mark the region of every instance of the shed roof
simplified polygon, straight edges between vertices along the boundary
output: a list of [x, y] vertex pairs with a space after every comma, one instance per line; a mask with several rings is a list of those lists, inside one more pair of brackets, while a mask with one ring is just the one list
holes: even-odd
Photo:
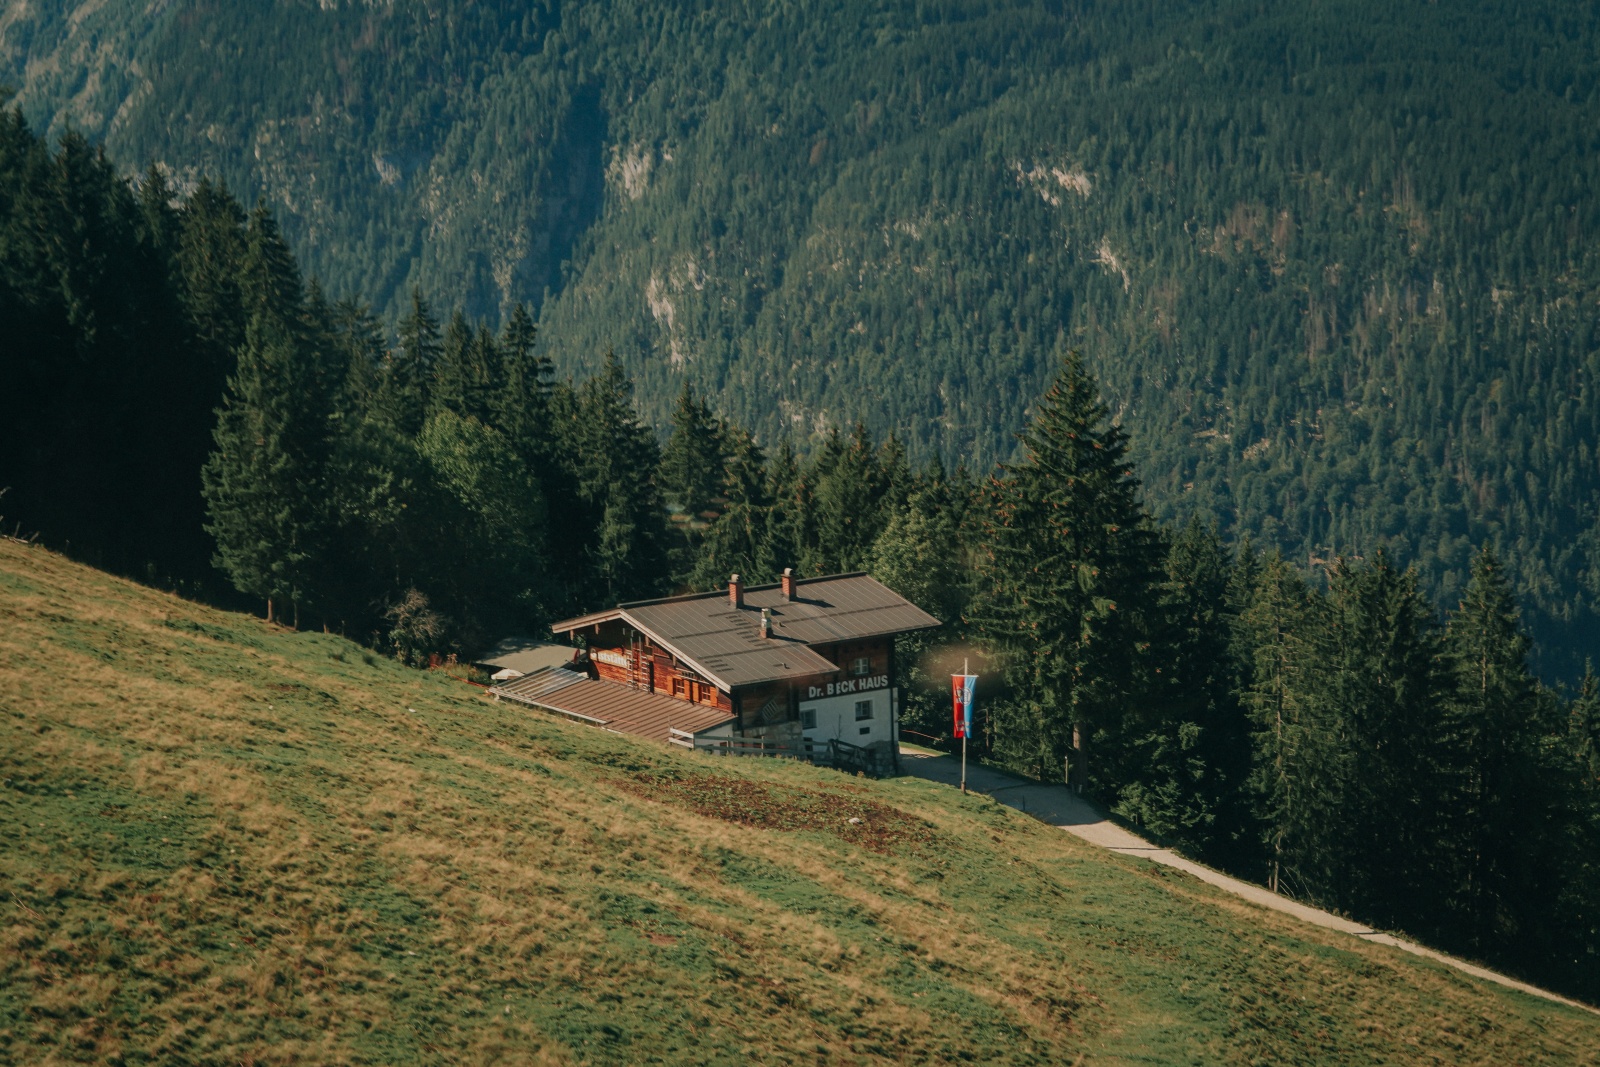
[[733, 716], [727, 711], [605, 681], [594, 680], [558, 667], [490, 690], [501, 696], [571, 716], [605, 729], [669, 741], [671, 729], [698, 733], [731, 721]]
[[[836, 672], [840, 667], [809, 647], [938, 627], [939, 621], [863, 572], [797, 580], [794, 600], [785, 599], [780, 584], [747, 587], [742, 608], [732, 606], [725, 591], [629, 603], [555, 624], [554, 632], [568, 632], [619, 619], [649, 635], [725, 690], [765, 682], [813, 677]], [[760, 637], [761, 609], [771, 608], [774, 627], [772, 638]]]
[[537, 641], [520, 637], [507, 637], [473, 661], [478, 665], [500, 669], [509, 669], [525, 675], [547, 667], [560, 666], [572, 662], [575, 650], [569, 646]]

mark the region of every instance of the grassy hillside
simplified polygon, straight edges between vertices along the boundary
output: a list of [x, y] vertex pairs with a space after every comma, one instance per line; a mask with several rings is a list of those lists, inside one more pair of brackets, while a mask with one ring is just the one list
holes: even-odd
[[1600, 1019], [1469, 981], [1456, 973], [1253, 909], [1171, 871], [1105, 854], [990, 801], [910, 780], [877, 783], [770, 761], [715, 762], [494, 704], [458, 682], [379, 661], [339, 637], [288, 632], [123, 583], [36, 549], [0, 542], [0, 878], [0, 1058], [12, 1062], [234, 1063], [347, 1062], [717, 1062], [1600, 1063]]

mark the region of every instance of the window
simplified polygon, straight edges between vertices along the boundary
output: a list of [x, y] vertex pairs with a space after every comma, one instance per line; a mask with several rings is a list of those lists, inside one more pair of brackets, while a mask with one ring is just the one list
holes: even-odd
[[864, 735], [868, 735], [871, 731], [871, 727], [861, 727], [858, 734]]
[[816, 717], [816, 711], [813, 709], [803, 709], [800, 713], [800, 720], [802, 729], [815, 729], [817, 724]]
[[871, 662], [869, 657], [864, 656], [854, 658], [851, 662], [850, 669], [851, 674], [856, 677], [863, 677], [869, 674], [871, 670]]
[[855, 705], [855, 717], [856, 721], [872, 720], [873, 716], [873, 703], [869, 700], [857, 701]]
[[681, 678], [672, 678], [672, 692], [673, 696], [681, 698], [685, 696], [686, 682]]

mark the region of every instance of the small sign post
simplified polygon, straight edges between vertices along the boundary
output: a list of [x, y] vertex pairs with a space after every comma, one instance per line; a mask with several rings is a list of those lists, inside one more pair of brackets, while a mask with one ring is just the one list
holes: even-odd
[[962, 740], [961, 775], [961, 792], [966, 793], [967, 740], [971, 733], [977, 676], [967, 673], [968, 663], [964, 660], [963, 673], [952, 676], [954, 726], [953, 730], [954, 736]]

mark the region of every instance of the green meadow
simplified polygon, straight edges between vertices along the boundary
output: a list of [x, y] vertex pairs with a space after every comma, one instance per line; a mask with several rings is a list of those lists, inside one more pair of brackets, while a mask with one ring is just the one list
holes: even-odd
[[443, 675], [406, 669], [333, 635], [292, 632], [117, 580], [44, 551], [0, 542], [0, 1062], [161, 1064], [714, 1063], [1582, 1064], [1600, 1062], [1600, 1017], [1481, 983], [1445, 968], [1248, 906], [1177, 872], [1105, 853], [994, 802], [914, 780], [871, 781], [775, 760], [717, 760], [546, 718]]

